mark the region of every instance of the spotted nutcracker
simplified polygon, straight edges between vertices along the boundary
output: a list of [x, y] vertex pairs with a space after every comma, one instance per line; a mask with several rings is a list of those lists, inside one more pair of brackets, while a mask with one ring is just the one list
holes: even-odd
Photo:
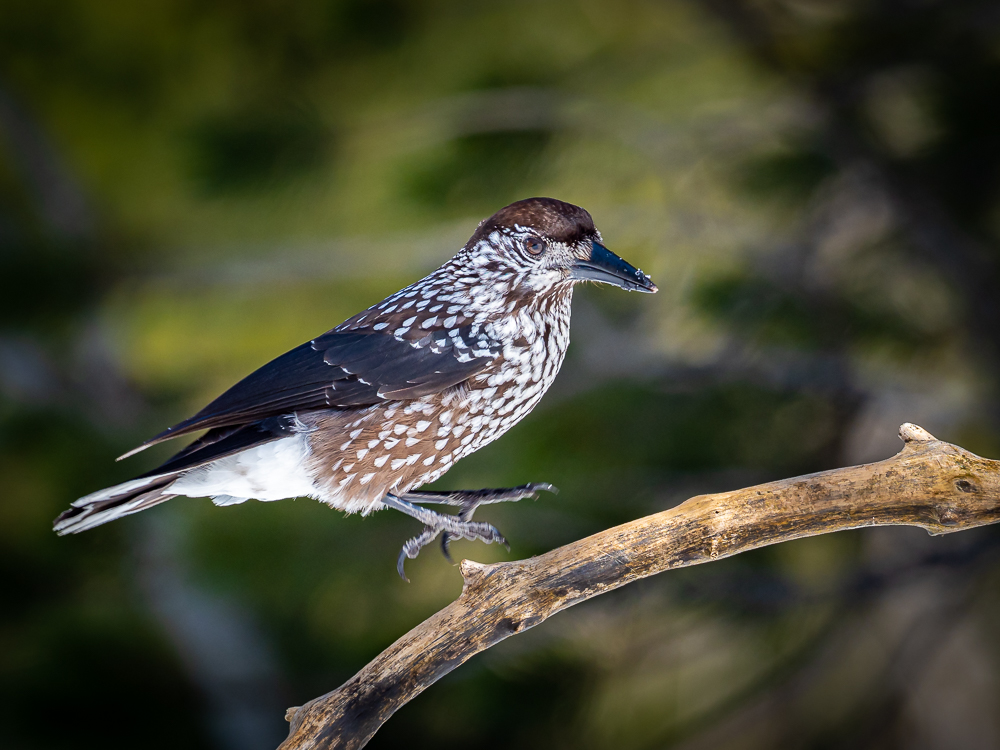
[[[507, 543], [494, 526], [470, 520], [477, 505], [522, 499], [553, 487], [542, 482], [509, 489], [418, 493], [415, 489], [440, 477], [457, 461], [496, 439], [529, 413], [556, 378], [569, 342], [570, 308], [574, 284], [585, 280], [612, 284], [627, 290], [655, 292], [658, 288], [642, 273], [605, 248], [588, 211], [551, 198], [532, 198], [511, 204], [481, 223], [465, 247], [436, 271], [250, 374], [194, 416], [161, 433], [121, 458], [166, 440], [207, 428], [207, 432], [159, 467], [135, 479], [83, 497], [54, 521], [58, 534], [75, 533], [145, 509], [176, 496], [211, 497], [217, 505], [310, 496], [342, 511], [367, 513], [390, 506], [422, 522], [424, 531], [405, 543], [397, 567], [404, 579], [403, 562], [441, 534], [445, 555], [450, 537]], [[459, 507], [457, 516], [425, 509], [425, 504], [445, 504]]]

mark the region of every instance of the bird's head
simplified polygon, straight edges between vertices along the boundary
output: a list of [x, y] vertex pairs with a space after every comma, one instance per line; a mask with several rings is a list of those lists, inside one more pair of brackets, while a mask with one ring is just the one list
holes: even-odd
[[557, 288], [566, 288], [584, 280], [615, 285], [629, 291], [656, 292], [657, 288], [650, 278], [605, 247], [589, 213], [580, 207], [550, 198], [529, 198], [509, 205], [482, 222], [465, 247], [466, 263], [486, 275], [495, 275], [498, 281], [515, 281], [521, 290], [541, 294]]

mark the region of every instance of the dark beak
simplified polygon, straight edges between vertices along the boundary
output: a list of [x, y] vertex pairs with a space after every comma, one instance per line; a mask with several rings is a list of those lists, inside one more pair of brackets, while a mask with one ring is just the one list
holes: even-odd
[[580, 281], [592, 281], [616, 285], [628, 291], [637, 291], [654, 293], [659, 290], [648, 276], [619, 257], [597, 242], [593, 242], [591, 256], [586, 260], [576, 260], [571, 267], [570, 274], [572, 279]]

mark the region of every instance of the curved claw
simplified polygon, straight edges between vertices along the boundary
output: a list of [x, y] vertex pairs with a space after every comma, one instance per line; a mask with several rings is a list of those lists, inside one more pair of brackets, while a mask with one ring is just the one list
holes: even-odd
[[441, 540], [441, 550], [443, 555], [448, 562], [453, 565], [455, 564], [450, 554], [449, 546], [450, 536], [448, 532], [443, 532]]
[[404, 582], [410, 583], [410, 579], [406, 575], [404, 565], [406, 557], [407, 558], [405, 544], [399, 555], [397, 562], [397, 572]]

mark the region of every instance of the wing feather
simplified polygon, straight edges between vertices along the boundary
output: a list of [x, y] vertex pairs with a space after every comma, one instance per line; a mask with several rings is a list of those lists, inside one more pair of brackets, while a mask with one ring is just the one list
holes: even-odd
[[[435, 393], [459, 384], [488, 366], [500, 352], [499, 344], [486, 340], [483, 333], [467, 325], [459, 329], [445, 329], [440, 325], [422, 328], [420, 323], [432, 316], [417, 314], [417, 319], [402, 336], [393, 335], [403, 328], [396, 319], [377, 332], [372, 326], [394, 316], [367, 315], [364, 327], [350, 326], [350, 321], [278, 357], [243, 379], [192, 417], [166, 430], [122, 457], [126, 457], [156, 443], [203, 429], [216, 429], [245, 425], [292, 412], [329, 408], [363, 407], [389, 400], [408, 400]], [[472, 349], [485, 356], [471, 356]], [[407, 319], [415, 314], [408, 310]]]

